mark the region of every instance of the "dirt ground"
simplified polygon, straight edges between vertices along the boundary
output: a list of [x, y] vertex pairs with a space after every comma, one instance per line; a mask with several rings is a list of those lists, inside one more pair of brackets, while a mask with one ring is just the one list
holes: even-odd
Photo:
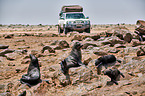
[[[30, 63], [26, 63], [22, 64], [22, 62], [28, 59], [27, 55], [33, 52], [36, 52], [41, 54], [41, 51], [44, 45], [49, 45], [53, 42], [51, 41], [63, 40], [67, 41], [71, 46], [71, 38], [62, 34], [62, 35], [58, 35], [57, 27], [58, 26], [52, 25], [28, 25], [30, 26], [22, 25], [6, 25], [2, 27], [0, 27], [0, 44], [7, 45], [9, 45], [9, 49], [19, 50], [23, 50], [24, 49], [28, 50], [27, 54], [20, 54], [22, 55], [17, 54], [11, 57], [16, 58], [13, 60], [8, 60], [4, 57], [0, 55], [0, 85], [6, 85], [11, 82], [19, 80], [23, 74], [27, 73], [27, 68], [29, 64]], [[87, 95], [94, 96], [110, 96], [111, 94], [114, 96], [115, 92], [121, 93], [120, 94], [116, 96], [133, 96], [130, 94], [134, 94], [137, 96], [139, 92], [138, 90], [144, 90], [140, 92], [144, 92], [145, 85], [144, 84], [140, 85], [130, 85], [129, 81], [126, 82], [122, 80], [121, 85], [117, 86], [110, 86], [112, 87], [107, 86], [102, 88], [97, 88], [86, 93], [82, 95], [78, 94], [75, 94], [75, 96], [89, 96]], [[42, 79], [46, 78], [43, 75], [47, 73], [47, 70], [45, 73], [44, 69], [52, 65], [59, 64], [61, 60], [65, 58], [67, 56], [63, 56], [67, 54], [71, 51], [71, 48], [69, 48], [65, 50], [58, 50], [53, 54], [51, 54], [47, 51], [45, 52], [46, 56], [43, 57], [43, 56], [39, 58], [41, 69]], [[92, 25], [91, 32], [90, 34], [95, 34], [105, 32], [108, 30], [113, 29], [111, 28], [115, 27], [119, 25], [111, 25], [107, 24], [109, 25]], [[58, 94], [64, 96], [68, 96], [62, 92], [60, 91], [64, 89], [66, 93], [68, 88], [69, 92], [70, 90], [75, 91], [79, 93], [75, 88], [79, 88], [75, 86], [67, 86], [65, 87], [56, 89], [57, 91], [56, 93], [52, 91], [52, 95], [58, 96]], [[42, 34], [40, 33], [47, 34], [57, 34], [58, 36], [53, 36], [55, 37], [49, 36], [23, 36], [23, 35], [30, 34]], [[127, 25], [122, 25], [120, 26], [124, 26], [127, 28], [132, 32], [134, 32], [135, 26], [136, 25], [130, 24], [125, 24]], [[17, 34], [11, 38], [3, 38], [5, 37], [3, 36], [9, 34]], [[0, 88], [0, 93], [5, 92], [3, 88]], [[95, 55], [92, 55], [92, 59], [97, 59]], [[17, 69], [24, 70], [21, 72], [17, 72]], [[124, 85], [124, 82], [128, 84], [128, 87]], [[134, 82], [137, 80], [135, 77]], [[1, 52], [4, 49], [0, 49]], [[81, 84], [77, 86], [83, 86]], [[127, 92], [125, 93], [122, 94], [122, 92]], [[18, 35], [22, 34], [22, 36]], [[83, 59], [84, 61], [84, 57], [82, 57]], [[45, 94], [45, 96], [49, 96], [47, 95]], [[141, 95], [145, 96], [145, 94]], [[48, 94], [50, 94], [49, 91]], [[124, 80], [126, 79], [121, 79]], [[91, 81], [94, 82], [96, 81]], [[88, 85], [83, 85], [86, 86]], [[133, 91], [136, 90], [138, 91]], [[129, 92], [131, 93], [126, 93]], [[138, 93], [134, 93], [137, 92], [138, 92]]]

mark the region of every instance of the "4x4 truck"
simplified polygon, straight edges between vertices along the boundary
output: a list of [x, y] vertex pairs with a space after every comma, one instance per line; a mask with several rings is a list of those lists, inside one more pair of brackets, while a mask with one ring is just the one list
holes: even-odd
[[83, 8], [81, 6], [77, 5], [72, 5], [68, 6], [63, 6], [59, 15], [58, 26], [58, 30], [59, 34], [64, 32], [66, 34], [71, 31], [77, 31], [81, 33], [84, 32], [90, 33], [90, 22], [89, 18], [84, 16], [83, 12]]

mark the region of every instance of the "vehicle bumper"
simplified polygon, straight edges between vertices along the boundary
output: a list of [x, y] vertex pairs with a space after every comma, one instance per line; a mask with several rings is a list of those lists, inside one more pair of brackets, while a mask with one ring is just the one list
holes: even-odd
[[73, 31], [84, 31], [86, 29], [90, 28], [90, 24], [68, 24], [64, 27], [66, 28]]

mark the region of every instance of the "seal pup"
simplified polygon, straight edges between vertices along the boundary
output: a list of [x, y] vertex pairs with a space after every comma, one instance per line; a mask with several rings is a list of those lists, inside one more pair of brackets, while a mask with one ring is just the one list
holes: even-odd
[[22, 75], [22, 79], [21, 77], [20, 82], [26, 84], [30, 87], [32, 86], [30, 85], [35, 85], [39, 83], [41, 80], [40, 79], [41, 73], [40, 75], [40, 70], [38, 60], [34, 55], [30, 54], [29, 56], [30, 56], [31, 61], [28, 68], [27, 74]]
[[66, 79], [69, 79], [69, 72], [68, 74], [69, 68], [75, 67], [78, 67], [82, 65], [86, 65], [84, 64], [83, 64], [81, 60], [82, 58], [81, 49], [83, 45], [81, 43], [77, 42], [75, 42], [70, 53], [68, 57], [63, 60], [60, 64], [61, 64], [61, 69], [62, 73], [66, 76]]
[[122, 61], [115, 59], [117, 58], [113, 55], [107, 55], [103, 56], [99, 58], [95, 61], [95, 66], [97, 66], [97, 70], [98, 74], [101, 74], [102, 66], [104, 66], [107, 70], [107, 67], [115, 65], [115, 64], [117, 60], [120, 64], [121, 62]]
[[120, 78], [120, 74], [124, 79], [125, 76], [117, 69], [111, 70], [113, 69], [108, 69], [110, 70], [106, 70], [104, 73], [104, 75], [106, 75], [111, 78], [111, 82], [116, 83], [114, 84], [118, 85], [118, 82], [117, 82]]

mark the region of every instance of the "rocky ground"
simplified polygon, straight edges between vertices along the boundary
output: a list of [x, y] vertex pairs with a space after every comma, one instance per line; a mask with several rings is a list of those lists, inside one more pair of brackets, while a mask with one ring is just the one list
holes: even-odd
[[[16, 96], [26, 91], [26, 96], [129, 96], [145, 96], [145, 42], [141, 42], [138, 40], [138, 36], [134, 33], [135, 25], [128, 24], [126, 25], [92, 25], [91, 34], [73, 32], [66, 35], [63, 34], [59, 35], [57, 31], [57, 26], [51, 25], [44, 25], [38, 24], [40, 25], [1, 25], [0, 28], [0, 90], [0, 96]], [[111, 79], [103, 74], [97, 76], [97, 71], [94, 65], [95, 60], [101, 56], [110, 54], [114, 55], [123, 62], [117, 63], [114, 67], [119, 69], [125, 76], [125, 78], [120, 78], [119, 85], [111, 85], [107, 83]], [[65, 76], [61, 73], [60, 68], [60, 62], [69, 55], [71, 48], [76, 40], [84, 44], [82, 51], [82, 61], [86, 64], [88, 68], [83, 66], [76, 68], [70, 69], [71, 84], [67, 85], [65, 82]], [[22, 75], [27, 73], [27, 69], [29, 65], [30, 61], [29, 54], [34, 54], [39, 60], [41, 76], [42, 82], [30, 88], [26, 85], [18, 82]], [[42, 54], [42, 49], [46, 46], [48, 46], [56, 52], [51, 52], [50, 50], [46, 50]], [[104, 67], [102, 71], [106, 70]], [[46, 82], [47, 79], [50, 82]]]

